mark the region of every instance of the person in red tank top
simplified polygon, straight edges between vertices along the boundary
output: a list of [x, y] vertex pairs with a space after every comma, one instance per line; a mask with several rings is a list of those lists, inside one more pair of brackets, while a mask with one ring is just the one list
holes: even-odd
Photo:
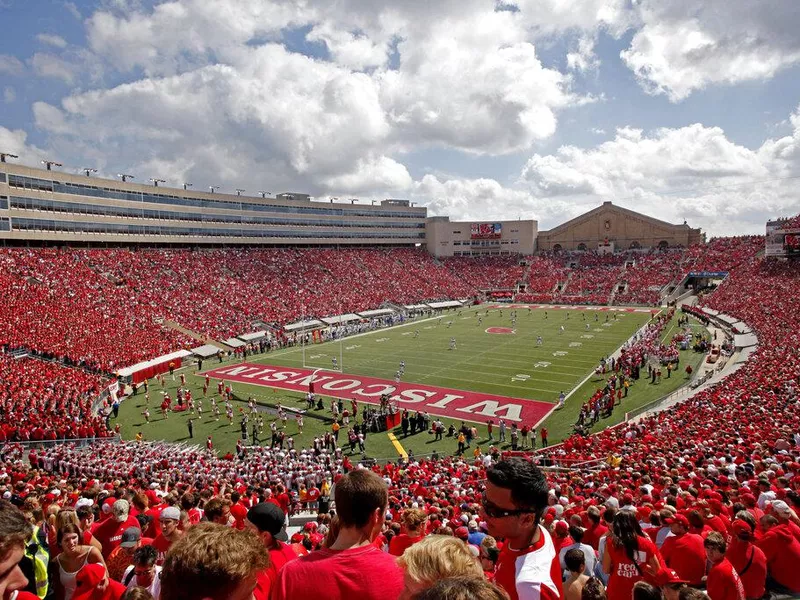
[[495, 583], [507, 592], [511, 600], [558, 600], [561, 595], [562, 576], [557, 552], [549, 534], [539, 523], [548, 504], [548, 486], [540, 469], [525, 458], [513, 457], [498, 462], [487, 470], [486, 488], [482, 500], [481, 516], [486, 522], [489, 534], [496, 538], [502, 538], [505, 542], [499, 556], [495, 573]]
[[620, 511], [615, 516], [603, 558], [603, 571], [609, 575], [607, 594], [609, 600], [629, 600], [632, 596], [633, 586], [639, 581], [645, 580], [648, 575], [655, 577], [662, 569], [659, 551], [650, 538], [644, 535], [637, 521], [635, 514], [629, 511]]

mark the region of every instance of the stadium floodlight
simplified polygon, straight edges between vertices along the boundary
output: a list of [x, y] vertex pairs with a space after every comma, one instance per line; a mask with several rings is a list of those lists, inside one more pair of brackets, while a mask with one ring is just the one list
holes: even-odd
[[271, 192], [269, 191], [260, 191], [257, 193], [261, 194], [262, 199], [263, 198], [266, 198], [267, 195], [271, 195]]
[[216, 190], [220, 189], [221, 186], [209, 186], [209, 189], [212, 194], [216, 192]]
[[97, 173], [98, 170], [95, 168], [82, 168], [81, 170], [84, 172], [87, 177], [91, 177], [91, 173]]
[[237, 196], [241, 196], [241, 193], [247, 190], [243, 189], [239, 189], [238, 187], [235, 191], [237, 192]]
[[128, 174], [117, 174], [118, 177], [120, 177], [123, 183], [127, 181], [127, 179], [133, 179], [136, 177], [135, 176]]
[[153, 183], [154, 187], [158, 187], [158, 184], [161, 183], [165, 183], [166, 181], [162, 179], [154, 178], [150, 178], [149, 181], [151, 181]]
[[7, 158], [19, 159], [18, 155], [10, 153], [0, 153], [0, 162], [5, 163]]
[[64, 166], [62, 164], [55, 161], [46, 160], [42, 160], [41, 163], [45, 165], [48, 171], [52, 170], [53, 165], [54, 166], [60, 167]]
[[191, 183], [185, 183], [187, 182], [183, 183], [183, 189], [186, 190], [191, 187], [192, 187], [193, 184]]
[[358, 199], [351, 198], [350, 200], [351, 204], [355, 204], [358, 200]]
[[372, 200], [371, 203], [374, 206], [375, 205], [377, 201], [376, 200]]

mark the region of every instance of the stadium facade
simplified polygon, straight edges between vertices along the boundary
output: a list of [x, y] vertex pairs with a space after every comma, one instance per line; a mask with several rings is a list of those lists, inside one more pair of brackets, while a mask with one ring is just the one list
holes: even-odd
[[0, 243], [8, 245], [30, 244], [196, 246], [243, 245], [294, 246], [424, 246], [436, 257], [512, 254], [530, 255], [539, 250], [589, 250], [610, 251], [637, 248], [686, 246], [703, 241], [703, 233], [685, 224], [675, 225], [607, 203], [548, 231], [538, 231], [537, 220], [478, 222], [455, 222], [444, 216], [428, 217], [426, 208], [415, 206], [407, 200], [388, 199], [373, 204], [313, 201], [307, 194], [282, 193], [272, 197], [252, 197], [163, 187], [77, 175], [0, 162]]

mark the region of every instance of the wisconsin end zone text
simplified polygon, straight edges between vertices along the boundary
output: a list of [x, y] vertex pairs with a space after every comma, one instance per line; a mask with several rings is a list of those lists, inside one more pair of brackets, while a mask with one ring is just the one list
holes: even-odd
[[250, 364], [240, 364], [216, 369], [203, 373], [213, 378], [294, 391], [303, 393], [307, 392], [313, 379], [315, 393], [328, 396], [372, 404], [379, 404], [381, 395], [389, 394], [399, 409], [408, 409], [412, 411], [425, 411], [431, 414], [478, 422], [502, 419], [506, 421], [535, 426], [547, 415], [554, 405], [550, 403], [534, 400], [515, 398], [409, 383], [397, 383], [387, 380], [327, 372], [314, 374], [313, 370], [297, 368], [289, 369], [284, 367]]

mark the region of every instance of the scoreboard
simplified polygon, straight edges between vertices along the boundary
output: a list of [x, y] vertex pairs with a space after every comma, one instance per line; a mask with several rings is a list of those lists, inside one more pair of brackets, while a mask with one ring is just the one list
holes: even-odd
[[502, 227], [501, 223], [471, 223], [471, 239], [496, 239], [502, 237]]
[[786, 220], [768, 221], [766, 228], [766, 239], [765, 256], [779, 257], [783, 258], [800, 256], [800, 226]]

